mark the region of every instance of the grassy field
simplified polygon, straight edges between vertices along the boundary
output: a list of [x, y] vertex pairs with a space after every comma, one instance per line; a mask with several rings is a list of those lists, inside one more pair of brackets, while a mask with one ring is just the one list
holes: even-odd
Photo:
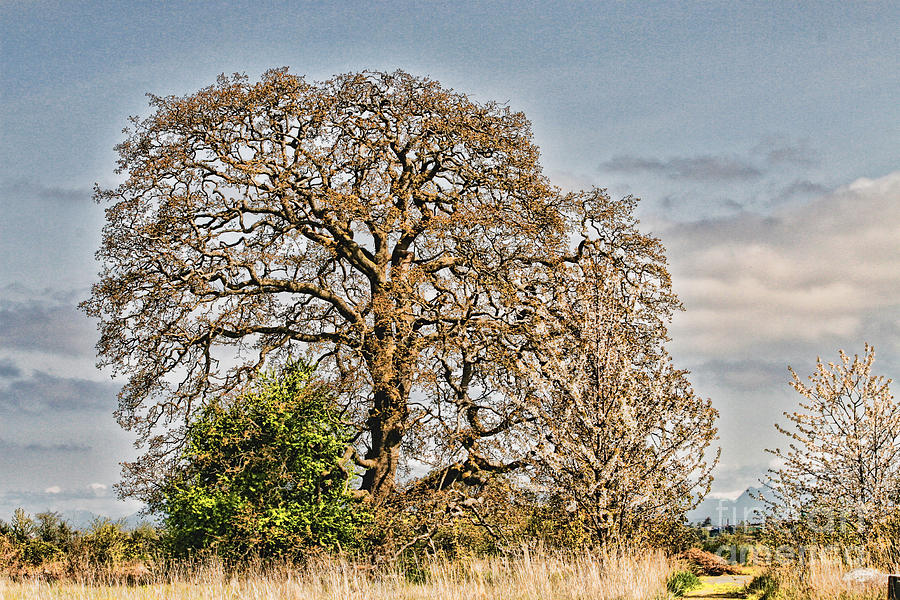
[[[280, 600], [296, 599], [311, 600], [414, 600], [558, 600], [649, 600], [671, 598], [666, 589], [666, 579], [676, 570], [686, 568], [659, 551], [637, 550], [568, 554], [524, 550], [513, 556], [449, 560], [433, 558], [423, 563], [374, 567], [367, 563], [336, 559], [324, 560], [299, 567], [249, 568], [237, 574], [227, 572], [219, 562], [147, 573], [140, 585], [123, 584], [121, 569], [116, 577], [91, 573], [87, 581], [24, 579], [0, 578], [0, 600], [114, 600], [211, 600], [215, 599]], [[838, 555], [824, 553], [808, 557], [804, 562], [778, 567], [746, 568], [743, 576], [703, 577], [703, 587], [688, 594], [690, 600], [741, 598], [761, 600], [884, 600], [885, 588], [882, 584], [861, 585], [843, 581], [849, 567]], [[755, 577], [772, 582], [749, 591], [744, 585]]]
[[207, 600], [228, 598], [253, 600], [298, 599], [310, 600], [367, 599], [375, 600], [402, 599], [464, 600], [499, 599], [545, 600], [606, 599], [640, 600], [666, 597], [665, 581], [675, 565], [660, 552], [604, 552], [580, 555], [537, 554], [524, 552], [517, 556], [448, 561], [436, 560], [402, 569], [398, 567], [373, 569], [347, 561], [328, 561], [298, 569], [284, 568], [230, 576], [219, 566], [213, 565], [173, 574], [152, 576], [149, 583], [132, 587], [116, 583], [85, 583], [0, 580], [0, 599], [98, 600], [102, 599], [163, 600]]
[[787, 600], [844, 600], [850, 598], [857, 600], [884, 600], [886, 596], [886, 583], [881, 582], [866, 584], [853, 583], [844, 581], [844, 577], [850, 569], [839, 556], [832, 553], [821, 553], [810, 557], [803, 568], [783, 568], [778, 571], [779, 587], [778, 599]]

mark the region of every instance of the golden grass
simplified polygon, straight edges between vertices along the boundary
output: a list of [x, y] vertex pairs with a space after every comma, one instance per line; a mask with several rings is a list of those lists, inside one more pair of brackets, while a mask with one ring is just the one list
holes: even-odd
[[[778, 600], [885, 600], [887, 588], [884, 582], [865, 584], [844, 581], [844, 577], [851, 569], [868, 566], [865, 560], [852, 560], [852, 552], [842, 556], [840, 552], [823, 549], [819, 550], [813, 549], [807, 559], [799, 565], [783, 566], [777, 570], [779, 589]], [[895, 564], [887, 571], [894, 572], [900, 571], [900, 564]]]
[[658, 551], [605, 551], [565, 555], [524, 550], [513, 557], [478, 558], [454, 560], [433, 559], [406, 571], [397, 566], [373, 569], [358, 563], [335, 559], [296, 569], [277, 568], [231, 576], [215, 563], [156, 578], [151, 583], [140, 586], [33, 581], [0, 580], [0, 598], [22, 600], [64, 599], [69, 600], [183, 600], [243, 599], [250, 600], [307, 600], [386, 599], [473, 600], [505, 599], [514, 600], [588, 600], [639, 600], [665, 597], [665, 582], [674, 564]]

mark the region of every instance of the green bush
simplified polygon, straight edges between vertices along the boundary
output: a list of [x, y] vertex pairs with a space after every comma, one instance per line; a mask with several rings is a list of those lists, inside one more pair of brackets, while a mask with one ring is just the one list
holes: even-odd
[[779, 586], [776, 576], [771, 573], [765, 573], [753, 578], [747, 587], [748, 596], [752, 596], [758, 600], [770, 600], [774, 598], [778, 592]]
[[0, 523], [0, 530], [5, 536], [18, 557], [25, 565], [36, 566], [46, 563], [62, 560], [71, 550], [76, 537], [74, 530], [61, 520], [60, 516], [56, 513], [50, 512], [39, 513], [33, 518], [21, 509], [17, 509], [10, 524]]
[[692, 571], [678, 571], [669, 576], [666, 585], [668, 591], [676, 597], [682, 597], [687, 593], [698, 588], [702, 585], [698, 577]]
[[8, 527], [9, 531], [9, 536], [14, 544], [22, 544], [35, 537], [37, 533], [37, 526], [34, 520], [23, 509], [19, 508], [14, 511], [13, 519]]
[[58, 512], [44, 512], [35, 515], [36, 522], [35, 533], [37, 538], [45, 542], [63, 550], [70, 548], [76, 537], [76, 531], [66, 522], [62, 520]]
[[0, 574], [19, 577], [37, 574], [43, 576], [49, 573], [83, 573], [85, 569], [101, 568], [113, 569], [129, 561], [146, 561], [159, 555], [159, 533], [153, 526], [144, 525], [132, 530], [126, 529], [123, 522], [98, 517], [86, 531], [78, 531], [61, 519], [58, 513], [50, 512], [40, 513], [32, 517], [21, 509], [17, 509], [10, 524], [0, 521]]
[[147, 523], [142, 523], [130, 531], [126, 543], [125, 553], [129, 560], [147, 560], [152, 558], [159, 553], [161, 544], [160, 530], [156, 527]]
[[106, 518], [96, 518], [81, 539], [81, 544], [83, 555], [91, 565], [114, 565], [131, 558], [128, 554], [129, 546], [128, 542], [129, 534], [125, 530], [123, 524]]
[[155, 507], [165, 514], [169, 546], [175, 555], [186, 555], [202, 549], [212, 550], [224, 558], [235, 559], [253, 555], [264, 557], [294, 557], [312, 548], [337, 549], [357, 546], [359, 529], [369, 517], [348, 492], [349, 475], [339, 462], [352, 439], [352, 432], [340, 421], [338, 409], [327, 387], [313, 378], [313, 369], [300, 362], [287, 364], [280, 372], [261, 373], [253, 390], [229, 401], [214, 402], [205, 407], [188, 430], [188, 441], [183, 457], [184, 471], [165, 485], [163, 506]]

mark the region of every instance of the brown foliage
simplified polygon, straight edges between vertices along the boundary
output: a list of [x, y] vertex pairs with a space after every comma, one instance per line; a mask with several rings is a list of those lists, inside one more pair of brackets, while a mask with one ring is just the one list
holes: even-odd
[[735, 565], [731, 565], [722, 557], [712, 553], [704, 551], [698, 548], [691, 548], [675, 556], [676, 560], [681, 560], [687, 563], [691, 570], [697, 575], [706, 575], [715, 576], [727, 574], [739, 574], [742, 572], [740, 567]]

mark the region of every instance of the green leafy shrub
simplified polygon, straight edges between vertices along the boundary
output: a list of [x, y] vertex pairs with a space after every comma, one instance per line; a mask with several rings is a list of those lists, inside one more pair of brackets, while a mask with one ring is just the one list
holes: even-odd
[[9, 536], [15, 544], [22, 544], [36, 536], [37, 532], [37, 526], [34, 520], [23, 509], [19, 508], [14, 511], [13, 518], [8, 528], [9, 532]]
[[777, 578], [774, 574], [766, 572], [753, 578], [747, 586], [748, 597], [752, 597], [758, 600], [770, 600], [776, 597], [779, 588], [779, 584]]
[[76, 537], [76, 532], [67, 522], [63, 521], [59, 513], [53, 512], [45, 512], [35, 515], [36, 523], [35, 533], [38, 538], [43, 541], [63, 550], [69, 549]]
[[161, 546], [161, 541], [160, 530], [156, 527], [147, 523], [142, 523], [131, 530], [127, 539], [125, 553], [129, 560], [147, 560], [152, 558], [159, 553]]
[[91, 565], [116, 565], [132, 557], [128, 555], [129, 544], [128, 540], [130, 536], [121, 522], [113, 521], [107, 518], [96, 518], [81, 539], [81, 546], [84, 556]]
[[17, 509], [10, 524], [0, 520], [0, 574], [15, 578], [38, 577], [56, 579], [66, 576], [76, 576], [83, 579], [91, 576], [115, 575], [118, 569], [131, 563], [153, 562], [160, 554], [159, 531], [154, 527], [146, 524], [131, 530], [127, 529], [123, 522], [98, 517], [87, 530], [81, 531], [75, 529], [54, 512], [40, 513], [32, 517], [21, 509]]
[[682, 570], [674, 572], [667, 580], [666, 585], [667, 590], [676, 597], [682, 597], [687, 593], [698, 588], [702, 585], [698, 577], [691, 571]]
[[351, 431], [341, 422], [337, 406], [327, 387], [313, 378], [313, 368], [298, 362], [289, 364], [279, 372], [261, 373], [253, 389], [234, 399], [210, 403], [189, 428], [182, 473], [165, 485], [163, 505], [157, 508], [165, 514], [169, 546], [176, 556], [207, 548], [230, 560], [250, 555], [292, 557], [312, 548], [335, 549], [357, 546], [359, 527], [368, 520], [367, 514], [348, 492], [349, 472], [340, 462], [352, 438]]
[[32, 539], [22, 544], [22, 557], [25, 563], [32, 566], [37, 566], [49, 562], [60, 560], [65, 557], [64, 550], [48, 542], [38, 539]]
[[76, 537], [74, 530], [66, 523], [62, 521], [58, 513], [50, 512], [39, 513], [33, 518], [22, 509], [17, 509], [10, 524], [1, 524], [0, 529], [6, 536], [10, 549], [14, 549], [18, 561], [29, 566], [37, 566], [47, 563], [62, 560], [71, 550]]

